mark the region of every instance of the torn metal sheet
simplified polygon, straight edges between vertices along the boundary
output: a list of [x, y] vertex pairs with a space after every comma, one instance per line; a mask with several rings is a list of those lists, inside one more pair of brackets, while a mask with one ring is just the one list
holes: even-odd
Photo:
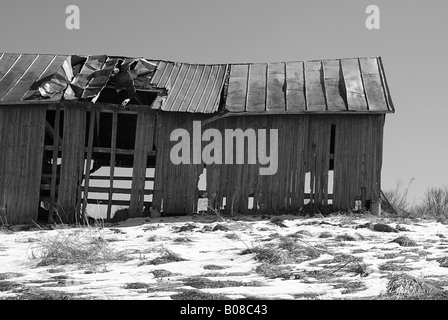
[[118, 59], [110, 59], [104, 55], [99, 56], [89, 56], [85, 62], [78, 75], [75, 76], [66, 89], [64, 95], [64, 100], [72, 100], [77, 98], [84, 99], [90, 99], [93, 103], [97, 100], [101, 91], [106, 85], [110, 77], [113, 73], [114, 69], [118, 62]]

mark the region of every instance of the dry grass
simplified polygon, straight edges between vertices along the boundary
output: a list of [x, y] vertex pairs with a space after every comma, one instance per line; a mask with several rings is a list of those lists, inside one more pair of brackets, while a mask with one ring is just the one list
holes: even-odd
[[418, 245], [415, 241], [411, 239], [406, 236], [401, 236], [389, 242], [393, 242], [398, 244], [401, 246], [405, 247], [418, 246]]
[[192, 240], [187, 237], [180, 237], [176, 238], [172, 241], [175, 243], [189, 243], [193, 242]]
[[255, 270], [255, 272], [267, 278], [274, 279], [276, 278], [289, 279], [293, 276], [293, 271], [291, 267], [289, 266], [282, 266], [274, 265], [267, 263], [261, 263]]
[[446, 296], [446, 293], [440, 288], [439, 288], [427, 280], [421, 278], [417, 278], [406, 274], [402, 274], [393, 277], [389, 282], [387, 286], [387, 293], [390, 295], [395, 296], [393, 295], [404, 297], [428, 297], [442, 294]]
[[435, 260], [439, 263], [440, 267], [443, 267], [448, 268], [448, 255], [447, 257], [439, 258]]
[[94, 265], [114, 261], [125, 261], [130, 260], [125, 252], [113, 249], [108, 242], [103, 238], [101, 234], [97, 235], [99, 230], [89, 227], [71, 229], [64, 226], [60, 229], [56, 230], [56, 234], [42, 234], [31, 248], [32, 256], [40, 260], [38, 266], [74, 264], [83, 264]]
[[136, 282], [132, 283], [129, 283], [125, 284], [124, 289], [146, 289], [150, 286], [148, 284], [140, 282]]
[[208, 270], [222, 270], [228, 268], [227, 266], [211, 265], [207, 265], [203, 266], [203, 269]]
[[246, 249], [239, 253], [242, 255], [249, 254], [254, 254], [257, 261], [272, 264], [283, 264], [291, 262], [291, 259], [287, 253], [283, 250], [277, 248], [271, 247], [255, 247], [251, 249]]
[[176, 300], [229, 300], [231, 299], [225, 296], [226, 295], [208, 293], [197, 290], [190, 290], [182, 289], [181, 292], [173, 295], [171, 295], [171, 299]]
[[411, 268], [393, 261], [389, 261], [379, 266], [379, 270], [382, 271], [409, 271], [413, 269]]
[[346, 234], [342, 234], [344, 235], [339, 235], [335, 237], [335, 240], [344, 241], [356, 241], [356, 240], [353, 236]]
[[211, 280], [207, 278], [203, 277], [191, 277], [189, 278], [183, 279], [184, 285], [187, 286], [193, 287], [197, 289], [214, 288], [240, 287], [257, 287], [264, 286], [264, 284], [260, 282], [254, 281], [247, 282], [239, 281], [227, 280], [223, 281], [219, 280]]
[[148, 262], [142, 264], [149, 264], [156, 265], [174, 262], [187, 261], [178, 254], [172, 251], [165, 248], [163, 250], [163, 255], [154, 259], [153, 259]]
[[326, 231], [325, 231], [321, 233], [320, 233], [318, 237], [321, 238], [328, 238], [332, 237], [332, 234], [330, 232]]
[[158, 269], [156, 270], [152, 270], [151, 272], [154, 276], [156, 278], [163, 278], [175, 275], [175, 274], [167, 270], [162, 269]]

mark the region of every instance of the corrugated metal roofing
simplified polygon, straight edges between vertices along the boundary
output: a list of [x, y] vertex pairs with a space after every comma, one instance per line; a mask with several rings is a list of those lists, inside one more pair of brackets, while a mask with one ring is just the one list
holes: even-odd
[[193, 112], [202, 113], [213, 113], [218, 110], [220, 97], [226, 75], [227, 65], [199, 65], [180, 63], [167, 62], [161, 61], [158, 65], [157, 69], [150, 83], [159, 88], [165, 88], [167, 91], [167, 97], [162, 103], [161, 110], [168, 111]]
[[[81, 57], [79, 56], [0, 53], [0, 104], [12, 104], [16, 103], [58, 101], [62, 99], [88, 99], [95, 102], [102, 89], [111, 84], [118, 89], [137, 90], [163, 89], [164, 93], [157, 100], [151, 108], [174, 112], [213, 113], [218, 111], [222, 92], [225, 87], [225, 110], [231, 112], [266, 113], [336, 113], [340, 112], [365, 113], [388, 113], [394, 110], [380, 58], [361, 58], [272, 63], [203, 65], [160, 61], [152, 61], [139, 58], [109, 57], [105, 55]], [[224, 85], [228, 79], [228, 86]]]
[[231, 112], [278, 113], [328, 113], [349, 112], [388, 113], [394, 111], [380, 58], [355, 58], [351, 59], [320, 60], [314, 61], [231, 65], [229, 83], [225, 109]]
[[6, 104], [32, 100], [34, 96], [38, 94], [39, 85], [54, 75], [68, 57], [67, 55], [49, 55], [27, 54], [14, 54], [4, 53], [0, 55], [0, 103]]

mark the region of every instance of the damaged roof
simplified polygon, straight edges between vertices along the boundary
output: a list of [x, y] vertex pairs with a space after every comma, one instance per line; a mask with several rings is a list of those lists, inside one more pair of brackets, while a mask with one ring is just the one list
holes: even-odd
[[356, 113], [389, 113], [394, 111], [382, 65], [381, 58], [362, 58], [273, 63], [239, 64], [192, 64], [102, 55], [80, 56], [76, 55], [20, 54], [0, 53], [0, 104], [14, 104], [56, 102], [66, 100], [90, 101], [95, 103], [105, 88], [112, 88], [118, 91], [124, 90], [128, 99], [116, 103], [124, 105], [140, 91], [156, 92], [160, 98], [150, 108], [174, 112], [215, 113], [222, 107], [221, 111], [241, 113], [335, 113], [343, 112]]

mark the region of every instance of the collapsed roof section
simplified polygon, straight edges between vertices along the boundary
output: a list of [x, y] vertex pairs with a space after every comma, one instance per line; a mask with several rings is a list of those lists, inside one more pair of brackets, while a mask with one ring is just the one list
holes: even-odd
[[[124, 106], [130, 102], [147, 105], [153, 109], [175, 112], [216, 113], [221, 106], [221, 111], [233, 113], [289, 113], [293, 114], [310, 113], [393, 113], [394, 109], [380, 58], [339, 59], [296, 62], [246, 64], [226, 64], [204, 65], [148, 60], [140, 58], [115, 57], [103, 55], [82, 56], [67, 55], [9, 54], [0, 54], [0, 104], [36, 103], [68, 100], [110, 102]], [[156, 99], [140, 99], [143, 92], [152, 92]], [[111, 95], [111, 91], [121, 93]]]
[[[131, 99], [135, 94], [137, 89], [151, 89], [149, 82], [156, 68], [157, 64], [140, 58], [133, 59], [129, 58], [111, 58], [104, 55], [83, 57], [77, 56], [69, 56], [63, 63], [57, 72], [48, 80], [39, 85], [38, 89], [41, 96], [51, 101], [68, 100], [89, 100], [95, 103], [101, 92], [106, 86], [110, 86], [114, 88], [118, 91], [123, 90], [127, 90], [127, 99]], [[122, 104], [128, 103], [123, 100]]]

